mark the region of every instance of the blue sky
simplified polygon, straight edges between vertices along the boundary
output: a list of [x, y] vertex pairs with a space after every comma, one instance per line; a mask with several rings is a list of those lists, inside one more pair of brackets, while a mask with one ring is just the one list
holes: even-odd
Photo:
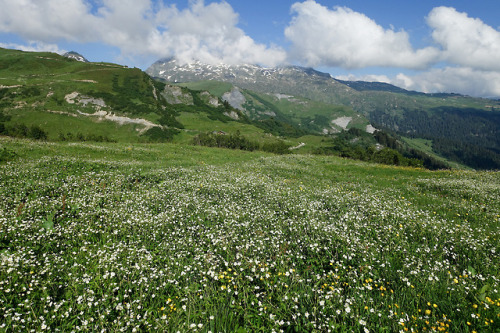
[[209, 63], [256, 63], [266, 66], [293, 64], [312, 67], [342, 79], [388, 82], [407, 89], [429, 92], [453, 92], [482, 97], [500, 97], [500, 0], [401, 1], [385, 0], [372, 1], [352, 0], [305, 0], [293, 1], [271, 0], [181, 1], [157, 0], [0, 0], [0, 47], [16, 48], [25, 50], [62, 52], [75, 50], [91, 61], [107, 61], [145, 69], [159, 58], [174, 56], [182, 62], [197, 60]]

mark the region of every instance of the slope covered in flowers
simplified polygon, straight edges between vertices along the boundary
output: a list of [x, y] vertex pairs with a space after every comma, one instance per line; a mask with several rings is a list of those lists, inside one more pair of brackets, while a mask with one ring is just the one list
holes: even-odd
[[277, 331], [355, 332], [404, 331], [482, 332], [500, 330], [500, 258], [499, 254], [500, 174], [493, 172], [436, 172], [380, 166], [329, 157], [283, 156], [171, 145], [65, 144], [1, 141], [2, 145], [16, 153], [16, 160], [0, 164], [0, 331], [124, 331], [238, 332]]

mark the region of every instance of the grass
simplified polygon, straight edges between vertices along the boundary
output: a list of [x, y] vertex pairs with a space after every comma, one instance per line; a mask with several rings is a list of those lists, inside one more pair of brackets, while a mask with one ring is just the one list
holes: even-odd
[[[260, 118], [259, 112], [265, 112], [274, 111], [268, 107], [271, 105], [285, 116], [304, 129], [308, 129], [314, 132], [321, 133], [324, 128], [330, 129], [331, 121], [339, 117], [345, 116], [349, 116], [353, 118], [348, 127], [355, 127], [365, 129], [369, 123], [367, 119], [358, 115], [353, 109], [343, 106], [335, 106], [298, 97], [291, 96], [278, 98], [275, 94], [263, 94], [254, 92], [250, 93], [244, 90], [242, 92], [246, 98], [246, 102], [243, 106], [250, 112], [251, 118], [255, 117]], [[213, 81], [201, 81], [197, 82], [182, 83], [181, 86], [196, 90], [204, 90], [208, 91], [213, 95], [221, 97], [225, 93], [231, 90], [233, 86], [229, 83]], [[260, 102], [263, 100], [270, 104], [264, 105]]]
[[0, 331], [113, 331], [252, 332], [285, 331], [292, 332], [411, 331], [474, 332], [500, 330], [499, 254], [500, 178], [496, 172], [445, 171], [433, 172], [416, 169], [381, 166], [332, 157], [295, 155], [283, 156], [171, 144], [75, 143], [48, 143], [0, 138], [0, 148], [16, 155], [12, 161], [0, 163], [0, 186], [3, 199], [0, 203]]
[[48, 134], [48, 139], [54, 141], [59, 140], [59, 135], [62, 134], [66, 135], [68, 132], [75, 136], [80, 133], [85, 136], [92, 135], [100, 135], [108, 137], [113, 140], [123, 142], [137, 142], [142, 139], [137, 135], [137, 131], [143, 128], [144, 126], [128, 124], [121, 125], [111, 121], [98, 121], [96, 117], [91, 117], [80, 115], [74, 117], [66, 114], [49, 113], [44, 111], [40, 111], [31, 109], [26, 109], [12, 114], [11, 124], [24, 124], [28, 126], [35, 125], [41, 126]]
[[301, 125], [302, 128], [314, 128], [316, 132], [321, 133], [324, 128], [329, 129], [332, 125], [331, 121], [341, 117], [347, 116], [353, 118], [349, 123], [348, 128], [354, 127], [359, 128], [364, 130], [369, 123], [367, 119], [361, 116], [351, 108], [344, 106], [336, 106], [293, 96], [279, 98], [275, 95], [265, 94], [255, 94], [259, 97], [276, 106], [277, 109], [295, 122]]
[[274, 142], [277, 140], [275, 136], [264, 132], [263, 130], [258, 128], [253, 125], [243, 123], [234, 121], [223, 122], [210, 119], [208, 114], [202, 113], [195, 113], [185, 112], [180, 114], [177, 118], [185, 127], [184, 134], [174, 137], [174, 143], [191, 143], [194, 136], [200, 133], [219, 131], [222, 131], [226, 133], [235, 133], [238, 131], [245, 137], [254, 142], [261, 144], [265, 142]]

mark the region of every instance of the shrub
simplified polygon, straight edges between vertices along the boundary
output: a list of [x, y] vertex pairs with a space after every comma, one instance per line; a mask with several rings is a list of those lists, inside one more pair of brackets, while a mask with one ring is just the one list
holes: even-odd
[[13, 160], [17, 155], [15, 152], [9, 149], [2, 147], [0, 147], [0, 162]]

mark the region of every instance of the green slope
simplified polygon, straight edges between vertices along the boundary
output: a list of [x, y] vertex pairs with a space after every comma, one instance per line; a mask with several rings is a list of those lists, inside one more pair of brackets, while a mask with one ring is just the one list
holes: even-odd
[[[296, 96], [274, 93], [266, 93], [258, 92], [246, 89], [238, 89], [244, 100], [240, 108], [250, 119], [261, 120], [273, 118], [288, 122], [301, 129], [312, 134], [336, 133], [353, 127], [362, 129], [364, 130], [369, 123], [367, 119], [349, 107], [340, 105], [336, 106]], [[208, 91], [212, 94], [222, 98], [231, 99], [226, 95], [236, 88], [235, 86], [227, 82], [207, 81], [192, 82], [180, 83], [179, 85], [191, 89]], [[346, 117], [352, 118], [344, 128], [334, 123], [335, 119]]]
[[154, 80], [137, 68], [133, 69], [118, 65], [101, 63], [83, 63], [51, 53], [39, 53], [0, 49], [0, 122], [3, 133], [23, 136], [22, 132], [34, 126], [41, 128], [47, 135], [48, 140], [73, 139], [94, 139], [98, 138], [115, 141], [144, 142], [162, 140], [170, 140], [185, 126], [175, 119], [183, 112], [201, 113], [211, 118], [229, 122], [234, 120], [223, 114], [225, 109], [208, 104], [209, 98], [196, 92], [188, 91], [184, 92], [191, 101], [167, 102], [171, 87]]
[[34, 53], [0, 49], [0, 105], [4, 116], [10, 119], [5, 126], [21, 124], [36, 125], [47, 131], [49, 139], [55, 140], [61, 135], [69, 133], [86, 135], [100, 133], [114, 140], [138, 140], [147, 128], [131, 121], [117, 126], [117, 122], [106, 120], [104, 116], [91, 115], [99, 111], [109, 115], [128, 117], [134, 120], [141, 119], [151, 122], [157, 122], [162, 117], [167, 119], [174, 117], [165, 108], [166, 104], [155, 95], [162, 87], [139, 69], [130, 69], [120, 65], [101, 63], [83, 63], [51, 53]]
[[[185, 144], [191, 144], [194, 137], [202, 133], [220, 131], [228, 133], [240, 133], [260, 145], [285, 141], [288, 146], [294, 145], [295, 141], [288, 142], [286, 137], [278, 139], [276, 135], [285, 125], [280, 122], [272, 123], [274, 127], [264, 126], [249, 119], [240, 112], [221, 102], [216, 96], [221, 93], [220, 84], [212, 85], [219, 90], [214, 96], [202, 91], [174, 87], [154, 80], [137, 68], [133, 69], [118, 65], [101, 63], [85, 63], [50, 53], [25, 52], [0, 48], [0, 134], [13, 136], [41, 138], [51, 141], [98, 141], [143, 142], [170, 141]], [[292, 131], [296, 131], [293, 126], [289, 126]]]

